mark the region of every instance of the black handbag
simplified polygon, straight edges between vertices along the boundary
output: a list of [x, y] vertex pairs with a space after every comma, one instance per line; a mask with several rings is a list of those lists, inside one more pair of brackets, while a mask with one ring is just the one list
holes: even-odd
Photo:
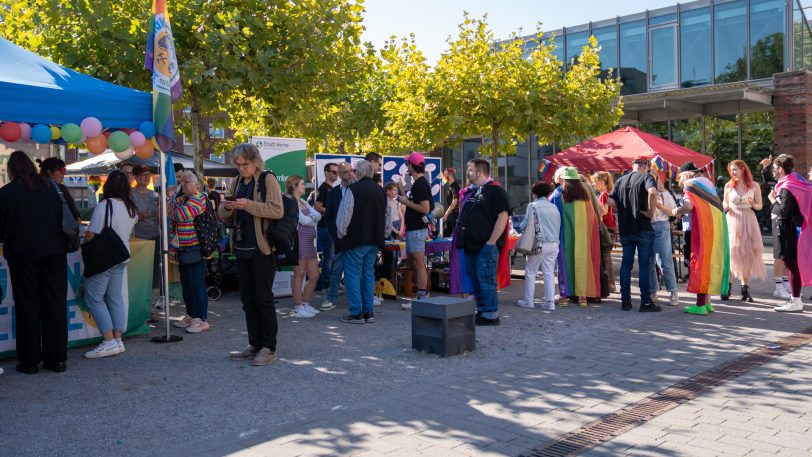
[[82, 257], [84, 265], [84, 276], [87, 278], [103, 272], [122, 262], [126, 261], [130, 256], [129, 251], [125, 243], [112, 228], [113, 203], [111, 199], [106, 203], [104, 226], [101, 232], [82, 245]]
[[177, 260], [179, 265], [186, 266], [194, 264], [203, 261], [204, 258], [200, 246], [190, 246], [188, 247], [182, 247], [177, 248]]
[[78, 222], [71, 211], [64, 194], [64, 188], [54, 183], [54, 187], [61, 200], [62, 206], [62, 218], [61, 225], [68, 247], [68, 252], [73, 252], [79, 249], [79, 235], [80, 231]]

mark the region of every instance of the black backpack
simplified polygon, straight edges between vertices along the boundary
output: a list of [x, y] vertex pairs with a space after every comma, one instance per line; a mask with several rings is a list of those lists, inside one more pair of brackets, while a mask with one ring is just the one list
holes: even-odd
[[[298, 219], [299, 207], [293, 196], [283, 193], [282, 197], [283, 209], [283, 215], [281, 219], [271, 219], [270, 224], [265, 234], [268, 242], [271, 246], [275, 248], [275, 260], [277, 266], [293, 266], [298, 265]], [[264, 203], [266, 199], [266, 194], [267, 190], [265, 184], [267, 174], [273, 175], [276, 182], [276, 175], [269, 171], [261, 172], [259, 180], [259, 187], [258, 191]]]
[[219, 226], [217, 218], [210, 199], [207, 199], [205, 211], [194, 218], [194, 224], [197, 238], [203, 257], [208, 257], [219, 251]]

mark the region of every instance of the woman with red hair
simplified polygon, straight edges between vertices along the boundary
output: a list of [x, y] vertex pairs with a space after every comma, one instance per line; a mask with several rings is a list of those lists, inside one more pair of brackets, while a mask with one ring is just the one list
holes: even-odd
[[[742, 301], [754, 301], [749, 292], [749, 279], [754, 278], [764, 278], [766, 274], [762, 257], [763, 245], [760, 230], [755, 213], [763, 207], [760, 187], [753, 179], [751, 171], [743, 160], [734, 160], [727, 166], [730, 178], [724, 189], [723, 206], [726, 212], [726, 219], [728, 226], [730, 253], [730, 272], [732, 277], [738, 278], [741, 282]], [[730, 295], [721, 297], [726, 300]]]

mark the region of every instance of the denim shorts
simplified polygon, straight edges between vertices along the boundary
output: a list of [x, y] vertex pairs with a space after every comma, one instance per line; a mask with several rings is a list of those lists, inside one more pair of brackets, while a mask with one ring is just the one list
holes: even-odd
[[412, 253], [425, 252], [425, 242], [428, 235], [428, 229], [411, 230], [406, 232], [406, 254]]

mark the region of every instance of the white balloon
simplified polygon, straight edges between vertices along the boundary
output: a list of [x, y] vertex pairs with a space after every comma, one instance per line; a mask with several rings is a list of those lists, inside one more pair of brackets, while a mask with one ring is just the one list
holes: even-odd
[[134, 154], [134, 148], [131, 146], [125, 150], [121, 152], [114, 152], [115, 155], [118, 159], [123, 160], [127, 160], [131, 158]]

